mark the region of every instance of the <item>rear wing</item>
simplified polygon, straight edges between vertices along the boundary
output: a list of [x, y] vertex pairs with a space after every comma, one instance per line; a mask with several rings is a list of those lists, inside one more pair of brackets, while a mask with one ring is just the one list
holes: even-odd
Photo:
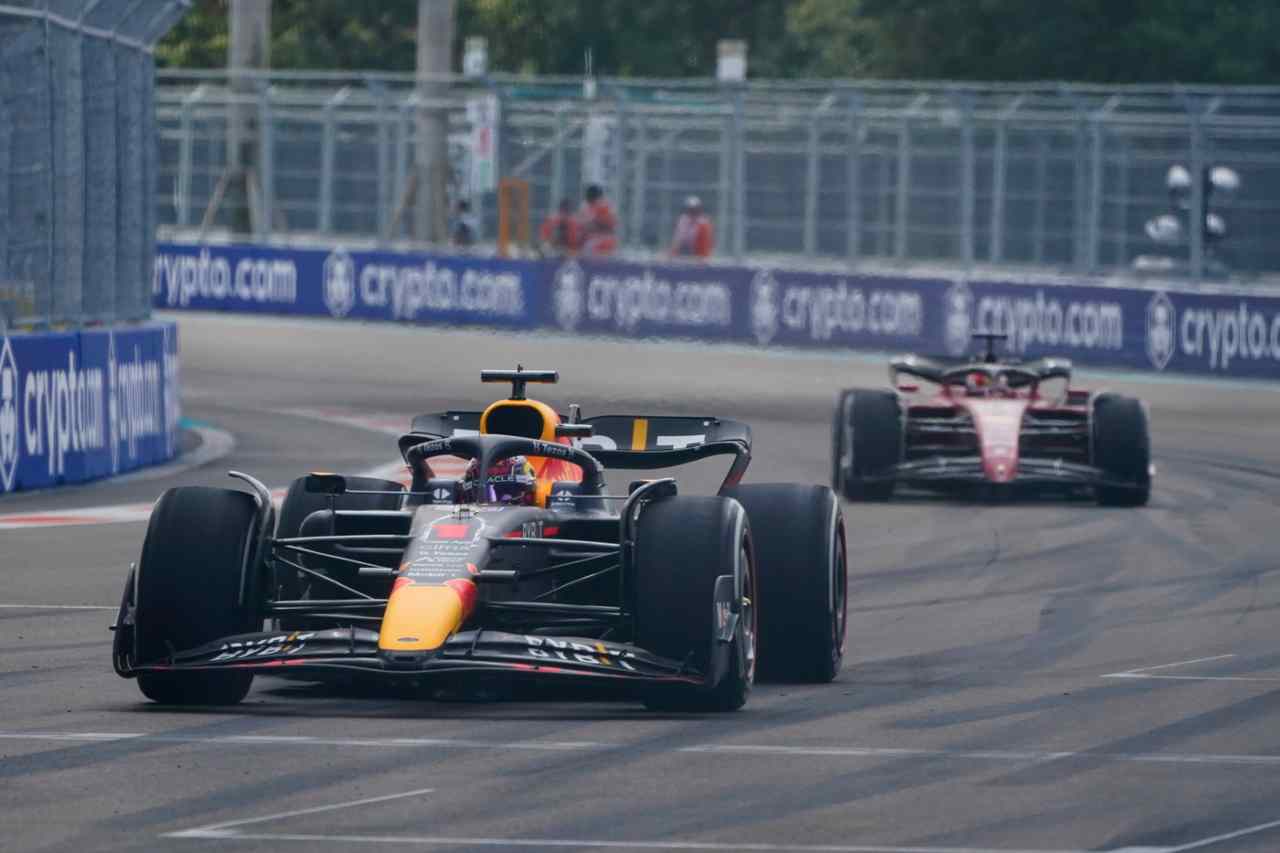
[[[696, 417], [621, 415], [602, 415], [578, 421], [592, 427], [593, 435], [573, 440], [575, 445], [587, 451], [606, 468], [622, 470], [647, 470], [679, 466], [712, 456], [733, 455], [734, 461], [725, 480], [725, 486], [735, 485], [741, 478], [750, 460], [751, 446], [751, 429], [746, 423], [713, 417]], [[410, 433], [400, 437], [400, 452], [426, 440], [478, 433], [481, 411], [449, 411], [438, 414], [422, 414], [413, 419]]]
[[890, 383], [896, 387], [898, 374], [903, 373], [940, 384], [962, 380], [970, 373], [977, 372], [985, 373], [992, 377], [1004, 375], [1012, 387], [1022, 387], [1057, 378], [1065, 379], [1069, 384], [1072, 374], [1072, 364], [1068, 359], [1042, 358], [1029, 362], [1003, 362], [947, 361], [911, 355], [890, 360]]

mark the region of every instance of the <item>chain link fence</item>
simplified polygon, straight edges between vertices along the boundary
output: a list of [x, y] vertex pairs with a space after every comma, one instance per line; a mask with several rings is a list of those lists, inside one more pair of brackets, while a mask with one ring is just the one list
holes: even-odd
[[[1022, 266], [1045, 271], [1102, 274], [1153, 268], [1163, 275], [1246, 278], [1280, 273], [1280, 244], [1271, 238], [1280, 220], [1280, 87], [998, 85], [892, 82], [753, 83], [733, 88], [698, 82], [492, 77], [481, 81], [455, 78], [429, 101], [417, 97], [412, 75], [267, 72], [230, 84], [224, 72], [162, 71], [157, 96], [161, 144], [157, 205], [161, 223], [185, 234], [252, 233], [259, 239], [339, 238], [385, 245], [407, 241], [414, 232], [412, 196], [417, 111], [436, 108], [449, 114], [455, 197], [469, 197], [488, 235], [496, 230], [495, 194], [470, 187], [468, 100], [498, 98], [498, 173], [529, 181], [535, 221], [591, 182], [603, 184], [620, 214], [623, 244], [632, 254], [664, 250], [686, 195], [698, 195], [716, 224], [719, 256], [789, 255], [812, 262]], [[229, 126], [235, 110], [248, 111], [256, 128], [256, 191], [232, 200], [225, 190]], [[1229, 191], [1194, 182], [1171, 196], [1166, 177], [1176, 165], [1197, 176], [1218, 165], [1236, 170], [1240, 185]], [[1223, 229], [1192, 228], [1212, 213]], [[1178, 226], [1153, 227], [1162, 215]]]
[[154, 67], [151, 46], [187, 9], [191, 0], [29, 0], [0, 4], [0, 327], [44, 328], [141, 319], [150, 314], [151, 264], [156, 223], [155, 204]]

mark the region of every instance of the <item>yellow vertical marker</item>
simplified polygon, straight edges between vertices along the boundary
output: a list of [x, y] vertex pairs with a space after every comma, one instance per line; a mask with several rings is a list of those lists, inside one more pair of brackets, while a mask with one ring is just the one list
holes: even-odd
[[642, 451], [646, 449], [647, 445], [648, 420], [644, 418], [635, 418], [633, 422], [632, 451]]

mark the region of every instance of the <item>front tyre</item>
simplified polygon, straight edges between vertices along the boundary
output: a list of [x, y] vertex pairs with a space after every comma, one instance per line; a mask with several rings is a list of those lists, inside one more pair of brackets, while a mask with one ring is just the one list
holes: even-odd
[[[664, 686], [646, 692], [645, 705], [653, 710], [726, 712], [743, 707], [754, 683], [756, 654], [756, 578], [751, 537], [745, 513], [739, 502], [721, 497], [674, 496], [651, 503], [641, 511], [636, 531], [635, 582], [636, 645], [654, 654], [685, 663], [690, 668], [719, 679], [700, 687], [686, 684]], [[738, 604], [737, 622], [728, 643], [719, 637], [721, 602], [717, 602], [717, 584], [723, 576], [731, 579]]]
[[1100, 469], [1108, 483], [1095, 487], [1097, 502], [1104, 506], [1140, 506], [1148, 504], [1151, 488], [1151, 456], [1149, 426], [1146, 411], [1141, 402], [1134, 398], [1112, 393], [1103, 393], [1094, 398], [1092, 416], [1092, 450], [1094, 466]]
[[[141, 665], [164, 663], [175, 652], [195, 648], [223, 637], [260, 630], [262, 623], [258, 600], [239, 602], [242, 573], [255, 554], [257, 512], [253, 496], [236, 490], [183, 486], [165, 491], [153, 509], [134, 581], [134, 663]], [[146, 697], [159, 703], [228, 705], [240, 702], [251, 688], [252, 672], [211, 670], [201, 671], [138, 673], [139, 688]], [[251, 595], [261, 594], [251, 587]]]
[[894, 490], [893, 469], [902, 459], [902, 415], [896, 392], [886, 390], [846, 389], [839, 394], [833, 418], [832, 437], [832, 487], [850, 501], [877, 501], [890, 499]]
[[726, 491], [726, 496], [734, 497], [745, 507], [751, 526], [760, 601], [759, 616], [760, 678], [779, 681], [825, 683], [834, 679], [842, 667], [847, 631], [848, 586], [847, 546], [842, 512], [836, 495], [827, 487], [789, 484], [747, 484]]

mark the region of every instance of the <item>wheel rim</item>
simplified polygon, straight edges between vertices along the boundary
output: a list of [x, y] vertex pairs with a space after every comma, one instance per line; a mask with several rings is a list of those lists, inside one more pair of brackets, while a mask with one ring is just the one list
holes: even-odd
[[846, 545], [843, 521], [839, 520], [836, 527], [833, 546], [835, 551], [833, 584], [832, 629], [833, 634], [832, 659], [837, 662], [842, 658], [847, 634], [847, 589], [848, 579]]
[[753, 556], [748, 542], [744, 541], [741, 555], [745, 568], [743, 579], [743, 598], [749, 603], [745, 605], [741, 621], [741, 639], [743, 650], [743, 656], [746, 665], [744, 675], [747, 684], [753, 684], [756, 669], [757, 653], [756, 641], [758, 632], [754, 585], [755, 570]]

